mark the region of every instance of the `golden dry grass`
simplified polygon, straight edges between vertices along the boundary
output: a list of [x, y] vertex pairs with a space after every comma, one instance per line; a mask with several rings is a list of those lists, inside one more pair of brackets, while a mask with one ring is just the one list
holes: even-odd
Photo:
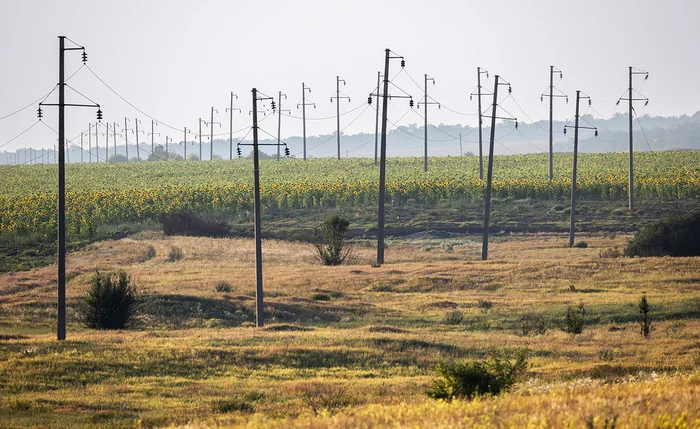
[[[698, 399], [700, 379], [700, 258], [600, 258], [600, 249], [625, 246], [627, 237], [586, 236], [588, 249], [568, 249], [562, 236], [515, 236], [492, 243], [489, 261], [480, 261], [479, 244], [466, 240], [402, 240], [390, 243], [383, 267], [371, 267], [375, 249], [357, 245], [353, 264], [327, 268], [316, 264], [310, 245], [265, 240], [263, 251], [268, 328], [252, 329], [254, 278], [253, 244], [252, 240], [167, 237], [149, 232], [128, 239], [98, 243], [68, 256], [69, 304], [85, 292], [92, 271], [122, 268], [131, 274], [146, 298], [160, 297], [164, 301], [138, 317], [134, 329], [121, 332], [85, 331], [71, 312], [67, 342], [56, 343], [53, 332], [55, 267], [0, 276], [0, 419], [9, 426], [100, 427], [166, 426], [170, 425], [256, 427], [584, 427], [589, 418], [596, 429], [617, 415], [617, 427], [700, 427]], [[443, 360], [484, 358], [494, 351], [529, 348], [531, 366], [527, 380], [505, 396], [449, 404], [426, 400], [424, 393], [434, 376], [433, 365]], [[568, 305], [584, 302], [588, 312], [588, 327], [575, 337], [556, 329]], [[636, 321], [636, 303], [644, 292], [652, 305], [655, 329], [649, 339], [642, 339]], [[538, 314], [550, 325], [543, 335], [523, 335], [520, 329], [522, 315]], [[339, 400], [341, 406], [314, 414], [313, 396]], [[446, 312], [461, 311], [465, 319], [458, 326], [444, 323]], [[183, 259], [168, 263], [168, 252], [175, 247], [183, 249]], [[214, 290], [219, 281], [228, 281], [235, 291], [221, 294]], [[154, 259], [144, 258], [149, 245], [157, 249]], [[328, 294], [329, 301], [313, 300], [314, 294]]]

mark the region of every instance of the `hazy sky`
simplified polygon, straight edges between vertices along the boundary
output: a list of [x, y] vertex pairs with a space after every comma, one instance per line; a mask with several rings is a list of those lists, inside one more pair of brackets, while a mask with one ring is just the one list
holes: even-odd
[[[89, 67], [126, 100], [163, 123], [156, 128], [156, 141], [163, 141], [166, 135], [180, 142], [183, 133], [166, 127], [165, 123], [180, 130], [185, 126], [197, 133], [198, 118], [209, 118], [211, 106], [218, 108], [216, 134], [228, 134], [228, 107], [231, 90], [239, 95], [233, 129], [249, 127], [252, 86], [276, 98], [280, 89], [289, 96], [282, 104], [300, 117], [301, 82], [312, 88], [309, 98], [318, 108], [306, 110], [309, 119], [335, 116], [335, 104], [329, 101], [335, 92], [336, 74], [348, 82], [340, 90], [353, 100], [342, 100], [342, 111], [358, 108], [342, 117], [343, 133], [374, 132], [374, 110], [365, 108], [368, 93], [376, 86], [377, 72], [383, 68], [385, 47], [405, 57], [407, 69], [396, 76], [395, 84], [421, 101], [424, 72], [435, 78], [437, 84], [429, 86], [429, 94], [447, 108], [429, 107], [430, 123], [475, 124], [476, 102], [469, 102], [469, 93], [476, 88], [476, 66], [489, 70], [492, 79], [481, 82], [490, 91], [496, 73], [513, 85], [512, 98], [504, 101], [502, 106], [524, 123], [547, 117], [547, 103], [540, 103], [540, 94], [547, 89], [550, 64], [564, 71], [564, 80], [555, 79], [555, 86], [571, 96], [571, 103], [557, 102], [555, 118], [564, 119], [572, 116], [574, 89], [580, 89], [593, 98], [594, 117], [626, 110], [614, 104], [627, 88], [627, 66], [634, 66], [650, 72], [649, 80], [635, 83], [651, 101], [640, 114], [665, 115], [692, 114], [700, 109], [700, 85], [693, 81], [700, 68], [695, 46], [700, 39], [700, 3], [696, 1], [606, 0], [570, 1], [566, 0], [448, 1], [230, 1], [156, 1], [0, 0], [0, 118], [26, 106], [51, 90], [58, 81], [58, 35], [64, 35], [87, 48]], [[124, 116], [142, 119], [142, 128], [150, 132], [151, 120], [115, 96], [81, 63], [79, 52], [67, 52], [66, 76], [78, 70], [69, 85], [102, 105], [104, 122], [124, 124]], [[0, 150], [13, 150], [19, 147], [51, 147], [56, 141], [55, 133], [40, 123], [12, 142], [7, 142], [36, 123], [36, 104], [0, 123]], [[93, 109], [68, 108], [67, 113], [67, 138], [78, 136], [95, 117]], [[332, 133], [337, 125], [334, 119], [307, 121], [307, 135]], [[301, 135], [301, 119], [282, 117], [282, 136]], [[389, 108], [389, 118], [395, 122], [409, 109], [407, 100], [393, 99]], [[44, 123], [56, 129], [57, 108], [44, 108]], [[277, 135], [277, 121], [269, 118], [260, 124], [263, 131]], [[423, 124], [416, 112], [408, 112], [399, 122]], [[80, 96], [68, 88], [67, 102], [84, 102]], [[401, 70], [397, 61], [391, 63], [391, 78]], [[58, 102], [56, 91], [47, 102]], [[240, 139], [248, 130], [235, 133]], [[141, 142], [151, 137], [140, 135]]]

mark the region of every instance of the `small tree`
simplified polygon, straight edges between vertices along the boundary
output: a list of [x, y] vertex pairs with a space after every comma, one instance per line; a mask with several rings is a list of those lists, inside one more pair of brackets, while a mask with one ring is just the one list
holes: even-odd
[[317, 250], [319, 261], [324, 265], [339, 265], [343, 263], [348, 256], [351, 250], [347, 245], [346, 240], [346, 236], [349, 225], [349, 221], [337, 215], [326, 218], [320, 229], [315, 230], [316, 243], [315, 246]]
[[578, 306], [574, 307], [570, 306], [568, 308], [565, 316], [563, 330], [571, 334], [581, 334], [583, 331], [586, 313], [584, 304], [582, 301]]
[[639, 317], [641, 332], [644, 338], [648, 338], [651, 330], [651, 326], [650, 307], [647, 300], [646, 295], [643, 295], [638, 305], [639, 309]]
[[86, 295], [79, 300], [77, 310], [86, 326], [93, 329], [120, 329], [124, 327], [133, 313], [133, 309], [136, 296], [136, 289], [131, 283], [130, 277], [123, 271], [116, 273], [101, 273], [97, 271], [91, 280], [91, 286]]

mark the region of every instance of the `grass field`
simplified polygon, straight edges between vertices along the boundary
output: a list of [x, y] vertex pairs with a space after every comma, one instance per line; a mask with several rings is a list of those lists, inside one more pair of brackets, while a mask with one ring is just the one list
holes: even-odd
[[[446, 238], [397, 238], [389, 242], [385, 265], [373, 268], [374, 249], [358, 240], [351, 264], [326, 268], [315, 263], [310, 244], [266, 239], [263, 244], [267, 327], [254, 329], [254, 246], [251, 239], [167, 237], [148, 231], [127, 238], [90, 244], [68, 255], [68, 307], [85, 292], [93, 271], [124, 268], [140, 287], [139, 314], [127, 331], [102, 332], [83, 329], [69, 307], [68, 340], [60, 343], [55, 340], [55, 266], [0, 274], [0, 421], [2, 427], [157, 427], [161, 426], [318, 428], [391, 427], [587, 427], [670, 428], [700, 427], [700, 258], [645, 258], [601, 257], [623, 247], [630, 236], [603, 234], [582, 236], [589, 248], [567, 248], [565, 236], [544, 234], [502, 236], [490, 245], [490, 261], [480, 261], [480, 244], [465, 236]], [[446, 403], [428, 399], [424, 392], [436, 377], [434, 369], [437, 362], [478, 359], [528, 349], [530, 366], [527, 376], [506, 395]], [[587, 313], [585, 330], [579, 336], [559, 330], [568, 306], [584, 302]], [[652, 305], [653, 330], [649, 339], [641, 338], [636, 306], [644, 292]], [[542, 320], [546, 332], [524, 334], [530, 320]], [[182, 248], [184, 258], [168, 263], [171, 248]], [[216, 285], [226, 280], [232, 292], [216, 293]], [[148, 258], [149, 245], [155, 249], [156, 257]]]

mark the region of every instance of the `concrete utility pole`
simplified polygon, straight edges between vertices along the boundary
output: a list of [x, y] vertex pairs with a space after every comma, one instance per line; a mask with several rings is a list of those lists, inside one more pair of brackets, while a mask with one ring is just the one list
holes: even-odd
[[[493, 167], [494, 144], [495, 138], [496, 119], [497, 107], [497, 100], [499, 80], [499, 75], [496, 75], [495, 78], [493, 94], [492, 117], [489, 145], [489, 153], [487, 173], [487, 183], [485, 201], [485, 209], [483, 233], [482, 252], [482, 260], [487, 260], [488, 256], [488, 247], [490, 212], [491, 190]], [[481, 144], [480, 146], [480, 153], [481, 151]], [[481, 118], [479, 120], [481, 123]]]
[[[386, 143], [387, 123], [389, 72], [389, 63], [390, 59], [401, 59], [401, 67], [405, 67], [405, 59], [401, 56], [391, 56], [391, 50], [386, 48], [385, 53], [384, 84], [383, 85], [382, 102], [383, 106], [382, 113], [382, 132], [381, 137], [380, 160], [379, 194], [378, 205], [378, 233], [377, 256], [377, 264], [384, 264], [384, 235], [386, 188], [385, 184], [386, 166]], [[367, 101], [371, 103], [372, 97], [371, 93]], [[411, 98], [411, 108], [413, 103]], [[397, 97], [402, 99], [402, 96]]]
[[375, 127], [375, 141], [374, 162], [375, 167], [378, 161], [378, 135], [379, 113], [379, 105], [380, 87], [381, 71], [378, 71], [377, 86], [376, 92], [377, 104], [376, 112]]
[[[573, 247], [574, 243], [574, 236], [577, 189], [577, 168], [578, 146], [578, 132], [580, 128], [595, 130], [595, 136], [597, 137], [598, 133], [596, 127], [585, 127], [579, 125], [580, 99], [589, 99], [589, 106], [591, 103], [590, 97], [585, 95], [581, 97], [581, 91], [577, 90], [576, 93], [575, 121], [574, 127], [574, 138], [572, 178], [570, 207], [570, 228], [569, 247]], [[570, 126], [566, 125], [564, 131], [566, 133], [566, 129]]]
[[214, 122], [214, 112], [218, 113], [218, 110], [213, 107], [211, 109], [211, 120], [209, 124], [210, 130], [210, 160], [213, 160], [213, 147], [214, 137], [213, 133], [214, 125], [217, 124], [221, 126], [221, 122]]
[[[557, 97], [565, 97], [568, 104], [568, 96], [565, 94], [554, 94], [555, 89], [553, 83], [553, 77], [555, 72], [559, 72], [561, 80], [563, 78], [563, 74], [561, 70], [557, 69], [553, 66], [550, 66], [550, 77], [549, 94], [547, 95], [549, 98], [549, 164], [549, 181], [553, 180], [553, 99]], [[541, 94], [541, 100], [545, 95], [545, 94]]]
[[139, 128], [138, 128], [140, 121], [138, 118], [135, 118], [135, 132], [136, 138], [135, 136], [136, 141], [137, 161], [140, 161], [140, 155], [139, 136]]
[[634, 211], [634, 182], [633, 143], [633, 113], [634, 115], [633, 101], [645, 101], [645, 106], [649, 103], [649, 98], [634, 98], [633, 92], [636, 92], [633, 87], [633, 75], [644, 75], [646, 80], [649, 76], [648, 72], [636, 69], [630, 66], [629, 69], [629, 76], [628, 99], [621, 98], [617, 103], [618, 103], [622, 100], [627, 100], [629, 103], [629, 166], [629, 210]]
[[125, 117], [125, 123], [123, 131], [124, 131], [125, 148], [125, 152], [126, 160], [129, 161], [128, 148], [128, 130], [129, 132], [128, 125], [129, 119]]
[[229, 159], [232, 160], [232, 155], [233, 151], [232, 147], [233, 137], [233, 111], [237, 109], [240, 113], [240, 109], [234, 107], [234, 98], [238, 98], [237, 94], [235, 94], [232, 92], [230, 93], [231, 99], [230, 106], [225, 109], [230, 112], [230, 135], [229, 139], [230, 147], [230, 155]]
[[[38, 116], [41, 121], [42, 114], [41, 105], [57, 106], [59, 111], [58, 120], [58, 174], [57, 241], [57, 263], [58, 267], [57, 280], [57, 340], [65, 340], [66, 334], [66, 248], [66, 224], [65, 213], [66, 209], [65, 190], [65, 157], [66, 153], [65, 122], [65, 51], [72, 50], [82, 50], [82, 62], [87, 62], [87, 55], [83, 46], [65, 47], [66, 36], [59, 36], [59, 80], [58, 85], [59, 91], [58, 104], [49, 104], [39, 103]], [[97, 107], [97, 119], [102, 120], [102, 112], [97, 104], [86, 105], [82, 104], [70, 104], [70, 106], [83, 107]]]
[[199, 159], [201, 162], [202, 158], [202, 122], [207, 123], [201, 118], [199, 118]]
[[300, 104], [302, 107], [302, 114], [303, 136], [303, 159], [305, 160], [307, 159], [306, 150], [306, 105], [313, 105], [314, 109], [316, 107], [315, 103], [306, 103], [306, 99], [305, 95], [307, 90], [311, 94], [311, 88], [305, 86], [305, 82], [302, 82], [302, 103], [297, 105], [297, 110]]
[[460, 131], [459, 136], [460, 152], [460, 157], [464, 156], [463, 155], [462, 144], [462, 134]]
[[151, 154], [155, 156], [154, 136], [157, 134], [160, 136], [160, 133], [155, 133], [154, 130], [155, 125], [157, 125], [157, 124], [152, 118], [151, 123], [151, 133], [150, 131], [152, 149], [151, 150]]
[[434, 78], [430, 77], [425, 73], [424, 90], [424, 172], [427, 172], [428, 168], [428, 131], [427, 133], [428, 125], [428, 104], [437, 104], [439, 108], [441, 104], [434, 102], [428, 102], [427, 87], [427, 83], [429, 80], [433, 82], [434, 86], [435, 82]]
[[117, 154], [117, 141], [116, 136], [117, 138], [116, 129], [117, 125], [116, 122], [113, 122], [113, 136], [114, 152], [115, 158]]
[[89, 123], [88, 138], [88, 145], [89, 163], [93, 162], [92, 161], [92, 125], [93, 124]]
[[170, 138], [167, 136], [166, 135], [165, 142], [165, 160], [167, 161], [169, 157], [169, 149], [168, 145]]
[[183, 148], [184, 152], [183, 159], [185, 162], [187, 159], [187, 133], [192, 131], [185, 127], [183, 129]]
[[279, 91], [278, 98], [278, 115], [277, 150], [277, 161], [281, 160], [280, 159], [281, 137], [281, 116], [283, 111], [288, 111], [286, 112], [292, 113], [287, 109], [283, 109], [282, 104], [282, 96], [287, 100], [287, 95]]
[[83, 157], [84, 153], [83, 142], [83, 132], [81, 132], [80, 137], [81, 156], [81, 161], [79, 162], [83, 163], [84, 161]]
[[96, 121], [95, 128], [95, 141], [96, 145], [95, 148], [96, 158], [96, 162], [99, 163], [99, 150], [98, 133], [99, 135], [98, 128], [98, 124]]
[[518, 128], [517, 118], [505, 117], [497, 117], [498, 95], [498, 85], [508, 85], [508, 94], [512, 92], [511, 86], [507, 81], [499, 82], [500, 76], [496, 74], [494, 84], [492, 113], [491, 118], [492, 120], [491, 125], [489, 147], [487, 174], [487, 182], [485, 200], [485, 209], [483, 235], [482, 248], [482, 260], [487, 260], [488, 256], [489, 225], [490, 221], [490, 211], [492, 187], [493, 170], [494, 150], [496, 119], [511, 120], [515, 120], [515, 128]]
[[336, 86], [337, 88], [335, 97], [334, 95], [330, 100], [332, 104], [334, 98], [336, 100], [337, 114], [337, 159], [339, 160], [341, 159], [340, 134], [341, 136], [340, 119], [340, 99], [347, 99], [350, 103], [350, 97], [340, 95], [340, 82], [342, 81], [345, 86], [346, 81], [338, 76], [336, 76]]
[[108, 121], [105, 125], [106, 130], [105, 133], [105, 163], [107, 163], [109, 158], [108, 152], [109, 150], [109, 141], [108, 143], [109, 137], [109, 124]]
[[484, 70], [480, 67], [477, 67], [477, 89], [476, 94], [470, 94], [470, 100], [473, 95], [477, 95], [478, 117], [478, 123], [479, 131], [478, 136], [479, 140], [479, 178], [483, 180], [483, 155], [482, 132], [483, 119], [481, 101], [482, 95], [490, 95], [488, 94], [483, 94], [481, 90], [482, 89], [481, 80], [481, 75], [485, 73], [488, 79], [488, 71]]

